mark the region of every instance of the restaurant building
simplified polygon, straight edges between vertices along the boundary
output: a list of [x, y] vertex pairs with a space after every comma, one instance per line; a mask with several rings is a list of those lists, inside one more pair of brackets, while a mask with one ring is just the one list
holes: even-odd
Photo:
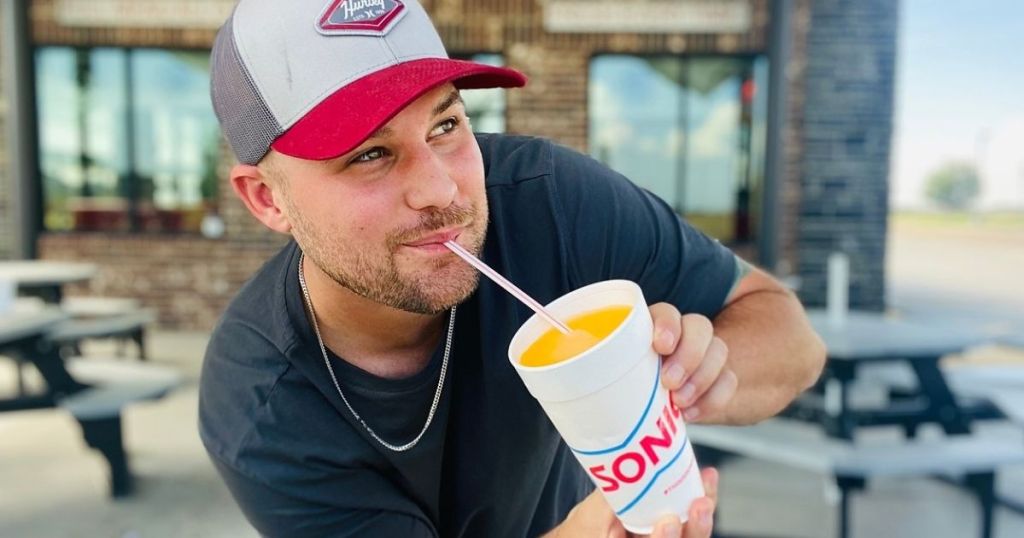
[[[825, 264], [828, 253], [843, 250], [851, 258], [851, 306], [872, 309], [885, 307], [884, 268], [898, 1], [875, 0], [424, 0], [451, 55], [515, 67], [532, 79], [524, 89], [468, 92], [465, 96], [476, 130], [543, 136], [592, 155], [664, 199], [692, 223], [778, 275], [793, 278], [806, 305], [821, 305], [825, 295]], [[264, 229], [235, 198], [225, 179], [233, 158], [219, 134], [208, 96], [208, 55], [216, 30], [232, 9], [233, 0], [9, 0], [0, 6], [0, 53], [4, 74], [0, 91], [0, 260], [27, 257], [92, 261], [100, 266], [99, 275], [70, 293], [137, 297], [158, 310], [166, 327], [209, 329], [238, 287], [287, 240]]]

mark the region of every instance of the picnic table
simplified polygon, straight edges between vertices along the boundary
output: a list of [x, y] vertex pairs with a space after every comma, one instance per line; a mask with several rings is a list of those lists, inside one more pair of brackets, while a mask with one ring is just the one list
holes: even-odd
[[[920, 425], [931, 423], [939, 424], [948, 435], [969, 433], [971, 420], [978, 418], [993, 418], [1001, 415], [991, 404], [983, 401], [965, 402], [955, 396], [940, 367], [940, 358], [985, 342], [987, 336], [964, 327], [946, 324], [933, 324], [892, 316], [879, 312], [850, 311], [842, 323], [834, 323], [823, 310], [809, 310], [808, 316], [813, 326], [826, 344], [828, 359], [820, 381], [810, 397], [801, 398], [788, 410], [787, 414], [820, 422], [830, 436], [851, 440], [860, 426], [901, 425], [912, 438]], [[882, 408], [854, 408], [850, 397], [853, 384], [864, 370], [881, 365], [894, 364], [908, 366], [915, 378], [911, 387], [901, 387], [890, 394], [894, 399]]]
[[45, 394], [38, 396], [25, 396], [20, 374], [19, 378], [19, 392], [22, 396], [12, 399], [0, 400], [0, 411], [41, 408], [55, 405], [55, 398], [65, 394], [70, 394], [82, 389], [84, 385], [78, 383], [67, 373], [62, 360], [55, 347], [48, 345], [47, 339], [48, 331], [69, 317], [56, 306], [35, 307], [21, 303], [16, 305], [11, 309], [0, 313], [0, 355], [11, 355], [17, 360], [33, 362], [45, 381], [48, 389]]
[[[713, 464], [724, 455], [739, 455], [829, 474], [834, 478], [840, 497], [838, 536], [849, 536], [849, 493], [865, 488], [867, 479], [880, 476], [919, 475], [963, 476], [962, 483], [977, 496], [982, 510], [981, 537], [991, 537], [995, 503], [1017, 508], [995, 496], [995, 470], [1001, 466], [1024, 462], [1024, 446], [1002, 439], [972, 435], [972, 422], [981, 419], [1002, 418], [1007, 416], [986, 398], [958, 396], [940, 365], [940, 358], [985, 342], [988, 336], [961, 326], [894, 317], [880, 312], [849, 311], [841, 320], [831, 319], [825, 310], [809, 310], [808, 317], [827, 347], [827, 362], [819, 382], [779, 417], [751, 427], [695, 426], [689, 428], [695, 446], [704, 448], [705, 462]], [[867, 404], [853, 395], [857, 380], [869, 371], [894, 367], [910, 374], [883, 386], [887, 397]], [[906, 433], [902, 441], [878, 443], [857, 439], [861, 427], [897, 425]], [[918, 429], [927, 423], [941, 426], [944, 436], [918, 439]]]
[[[123, 342], [134, 341], [138, 349], [140, 359], [145, 359], [145, 326], [155, 321], [156, 315], [154, 311], [141, 308], [137, 300], [128, 298], [96, 297], [65, 297], [64, 285], [86, 281], [99, 271], [94, 263], [36, 259], [28, 260], [0, 261], [0, 282], [9, 282], [15, 285], [19, 295], [39, 298], [50, 305], [58, 305], [71, 316], [49, 334], [51, 338], [62, 345], [62, 349], [81, 355], [79, 344], [82, 340], [98, 338], [115, 338]], [[23, 384], [19, 374], [19, 388]]]
[[21, 294], [38, 297], [51, 304], [60, 304], [63, 298], [63, 286], [67, 284], [85, 281], [91, 278], [97, 273], [98, 269], [96, 265], [91, 263], [45, 260], [17, 260], [13, 261], [0, 261], [0, 279], [15, 282]]
[[166, 368], [91, 359], [65, 360], [60, 355], [58, 346], [50, 337], [51, 332], [68, 318], [68, 314], [55, 305], [21, 301], [12, 308], [0, 313], [0, 355], [34, 365], [44, 381], [43, 391], [30, 393], [21, 385], [17, 396], [0, 398], [0, 413], [35, 409], [58, 408], [68, 411], [80, 425], [86, 443], [100, 452], [107, 461], [110, 469], [110, 490], [113, 497], [127, 496], [132, 490], [133, 481], [123, 443], [121, 420], [122, 409], [131, 402], [161, 398], [180, 383], [180, 375]]

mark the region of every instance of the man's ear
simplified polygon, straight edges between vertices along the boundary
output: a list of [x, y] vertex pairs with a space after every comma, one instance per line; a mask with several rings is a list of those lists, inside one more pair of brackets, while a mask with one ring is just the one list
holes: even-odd
[[237, 195], [250, 212], [254, 216], [266, 226], [272, 230], [285, 234], [290, 233], [291, 225], [279, 204], [279, 199], [275, 198], [280, 193], [275, 193], [268, 179], [256, 165], [237, 164], [231, 169], [230, 176], [231, 184]]

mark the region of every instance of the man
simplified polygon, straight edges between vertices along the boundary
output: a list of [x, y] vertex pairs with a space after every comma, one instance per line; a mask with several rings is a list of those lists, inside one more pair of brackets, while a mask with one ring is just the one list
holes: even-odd
[[[654, 348], [664, 356], [663, 379], [688, 421], [743, 424], [775, 414], [818, 376], [824, 353], [795, 298], [770, 278], [681, 221], [664, 203], [590, 159], [540, 139], [472, 134], [458, 88], [522, 86], [526, 78], [513, 70], [449, 60], [424, 10], [413, 1], [242, 0], [217, 37], [213, 52], [212, 96], [223, 130], [241, 162], [231, 170], [231, 184], [249, 211], [267, 227], [294, 238], [242, 288], [213, 333], [205, 361], [200, 392], [200, 432], [208, 452], [248, 518], [262, 534], [272, 536], [601, 536], [625, 534], [616, 518], [516, 375], [505, 354], [512, 335], [531, 312], [441, 246], [454, 239], [544, 303], [590, 282], [623, 277], [641, 284], [655, 321]], [[708, 495], [690, 505], [685, 527], [674, 516], [661, 520], [656, 536], [709, 536], [718, 476], [707, 469], [702, 475]]]

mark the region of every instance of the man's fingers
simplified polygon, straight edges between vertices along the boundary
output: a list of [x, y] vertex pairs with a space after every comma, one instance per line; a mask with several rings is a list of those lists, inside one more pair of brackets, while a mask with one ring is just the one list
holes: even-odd
[[716, 468], [708, 467], [701, 470], [702, 483], [705, 491], [705, 496], [712, 500], [715, 503], [717, 503], [718, 496], [719, 474]]
[[723, 340], [717, 337], [712, 337], [710, 343], [704, 353], [703, 358], [692, 373], [687, 378], [681, 388], [674, 392], [674, 400], [677, 406], [684, 409], [694, 404], [709, 389], [719, 376], [727, 361], [728, 349]]
[[732, 370], [727, 368], [722, 370], [712, 386], [694, 403], [683, 410], [684, 421], [693, 422], [703, 417], [707, 417], [725, 408], [736, 393], [738, 385], [738, 378]]
[[654, 532], [651, 534], [651, 538], [680, 538], [682, 535], [683, 525], [680, 521], [678, 516], [674, 515], [662, 517], [654, 528]]
[[705, 496], [694, 501], [691, 505], [688, 514], [689, 518], [685, 526], [683, 538], [710, 538], [712, 530], [713, 515], [715, 503], [710, 499]]
[[[689, 537], [711, 537], [711, 515], [717, 502], [719, 474], [715, 468], [708, 467], [701, 470], [701, 477], [706, 497], [695, 500], [688, 512], [688, 521], [685, 526], [687, 532], [683, 535], [683, 527], [677, 516], [665, 516], [658, 521], [651, 536], [653, 538], [678, 538], [682, 536]], [[705, 513], [709, 517], [704, 517]]]
[[683, 534], [684, 538], [710, 538], [713, 526], [713, 516], [718, 496], [718, 487], [719, 475], [715, 468], [709, 467], [701, 470], [701, 477], [706, 496], [696, 500], [692, 503], [688, 512], [688, 520]]
[[652, 343], [655, 352], [662, 356], [669, 355], [675, 350], [677, 341], [681, 335], [681, 315], [677, 308], [671, 304], [662, 302], [650, 306], [649, 310], [652, 318], [654, 331]]
[[687, 314], [680, 317], [681, 339], [672, 351], [666, 356], [663, 366], [663, 383], [667, 389], [672, 391], [679, 390], [683, 385], [683, 381], [694, 372], [701, 363], [712, 340], [714, 328], [707, 317], [697, 314]]

